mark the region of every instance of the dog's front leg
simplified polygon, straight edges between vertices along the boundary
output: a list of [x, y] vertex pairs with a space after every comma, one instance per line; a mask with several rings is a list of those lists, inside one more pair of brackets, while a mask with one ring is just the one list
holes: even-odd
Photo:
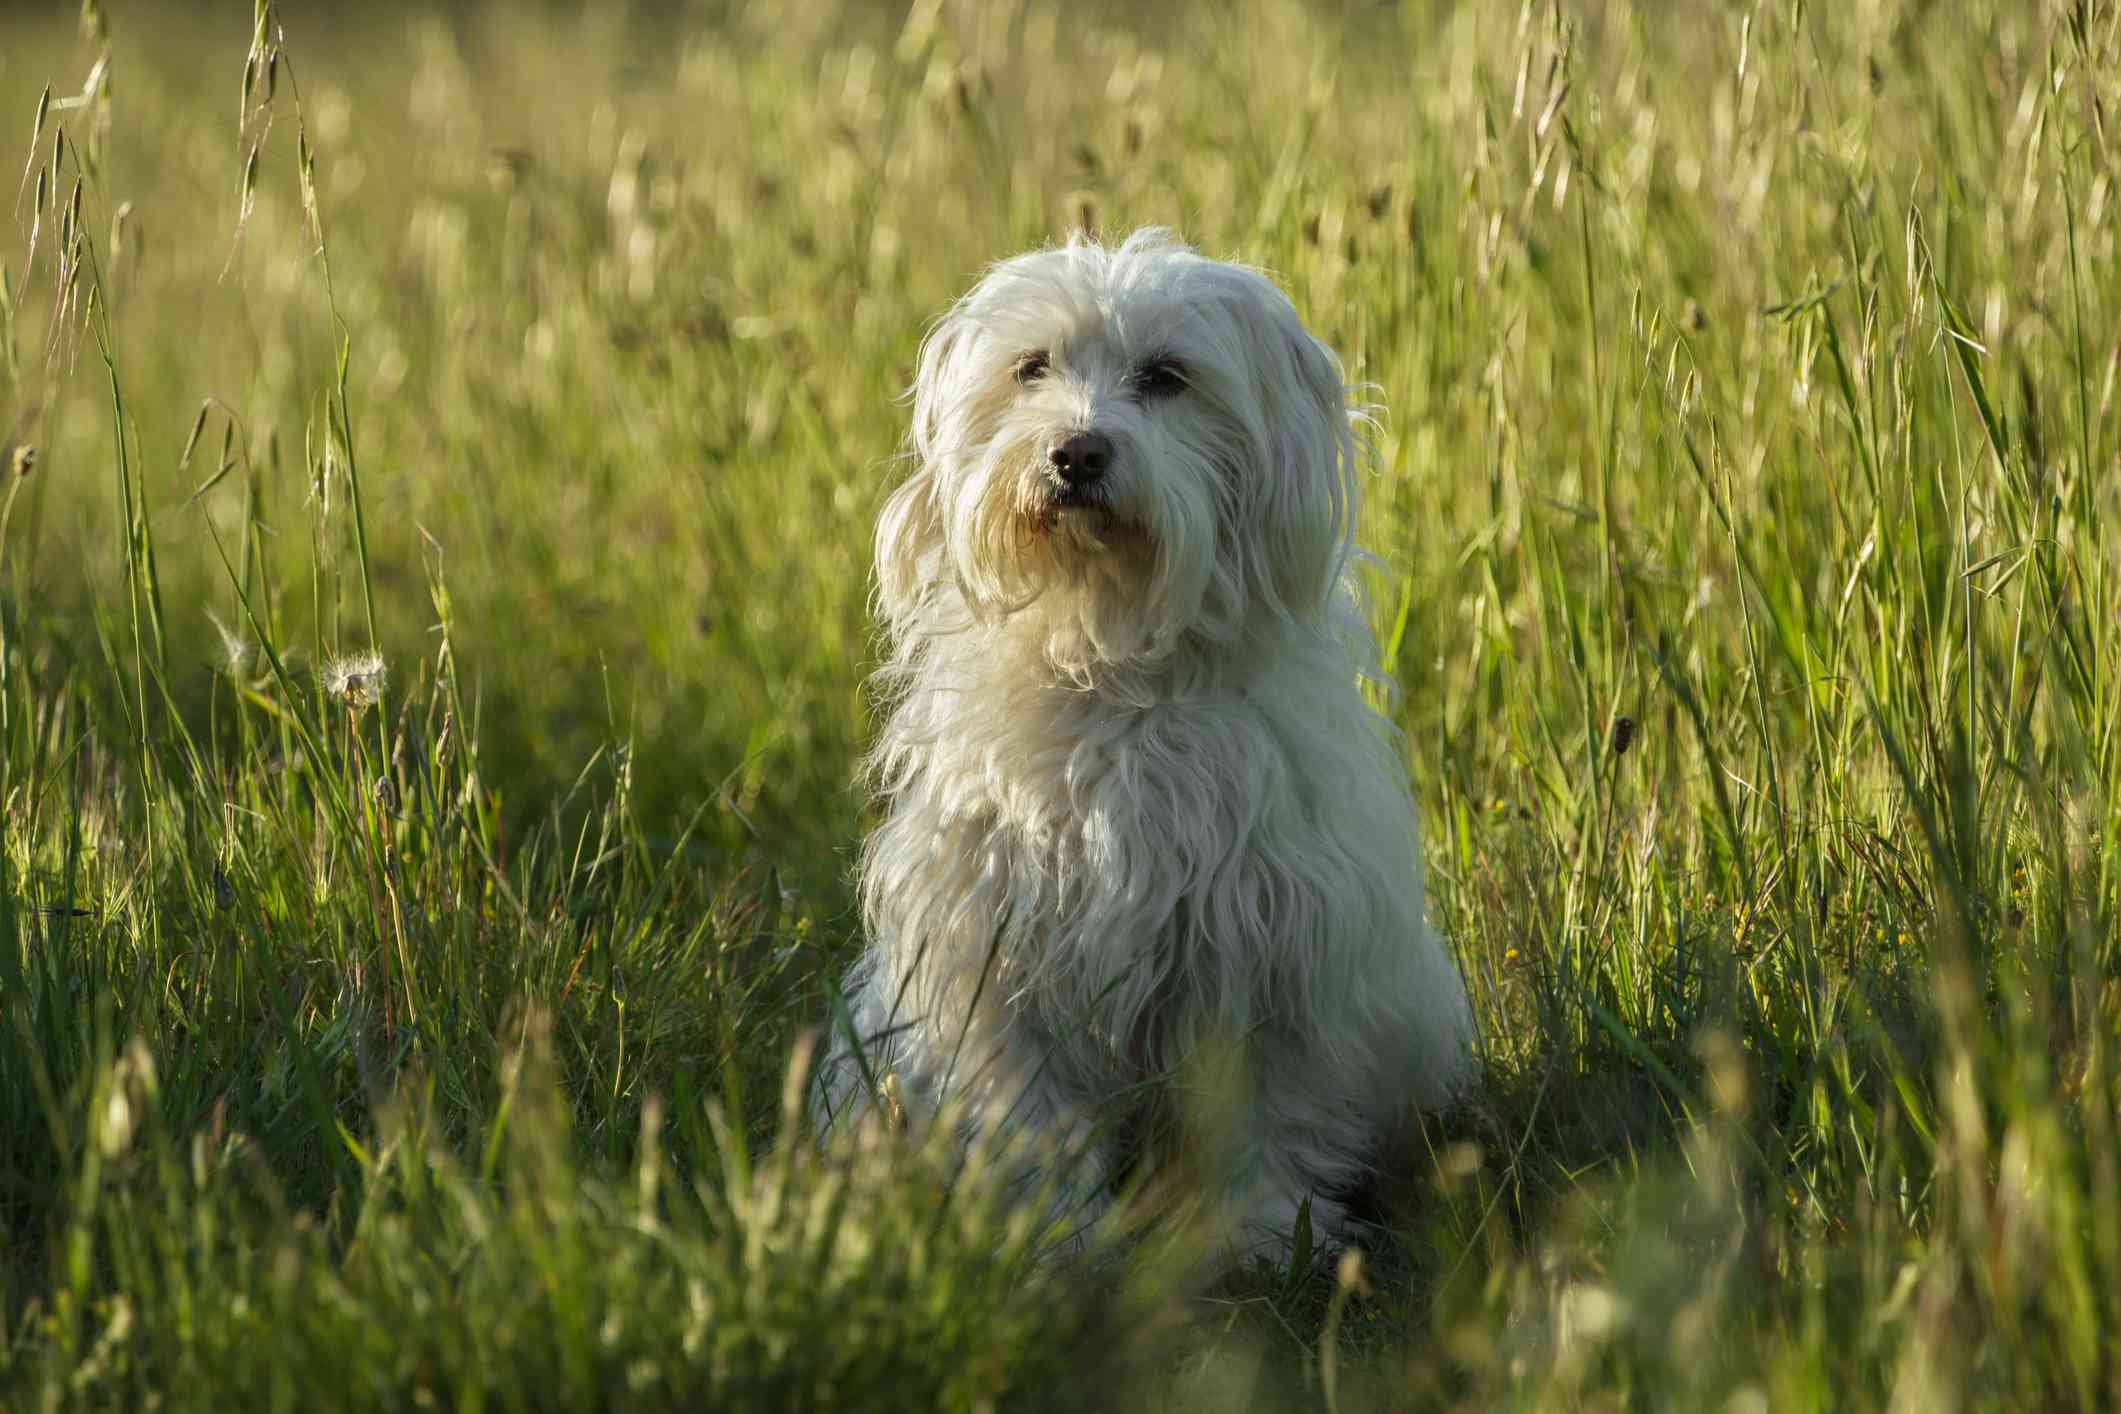
[[[1324, 1254], [1344, 1242], [1345, 1196], [1365, 1173], [1377, 1137], [1372, 1119], [1351, 1107], [1341, 1080], [1316, 1062], [1316, 1055], [1269, 1044], [1260, 1047], [1252, 1057], [1253, 1102], [1244, 1121], [1236, 1187], [1230, 1198], [1230, 1247], [1239, 1259], [1287, 1260], [1299, 1249]], [[1297, 1231], [1307, 1221], [1311, 1229], [1306, 1238]]]
[[945, 1090], [971, 1099], [966, 1139], [1027, 1198], [1042, 1202], [1052, 1227], [1048, 1238], [1056, 1250], [1080, 1251], [1111, 1205], [1117, 1146], [1109, 1124], [1062, 1066], [1063, 1049], [1020, 1014], [1003, 1013], [980, 1045], [963, 1049]]

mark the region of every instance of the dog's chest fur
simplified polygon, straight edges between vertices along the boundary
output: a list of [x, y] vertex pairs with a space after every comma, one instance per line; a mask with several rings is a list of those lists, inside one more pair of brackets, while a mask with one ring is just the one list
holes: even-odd
[[[890, 795], [890, 816], [871, 839], [864, 891], [872, 936], [890, 940], [918, 999], [951, 1016], [998, 1007], [1038, 1027], [1061, 1052], [1089, 1047], [1098, 1066], [1153, 1076], [1191, 1049], [1209, 1029], [1237, 1034], [1276, 1024], [1334, 978], [1318, 966], [1329, 909], [1366, 914], [1370, 893], [1355, 860], [1334, 850], [1330, 814], [1320, 803], [1334, 783], [1301, 770], [1300, 743], [1321, 727], [1315, 708], [1307, 721], [1249, 683], [1030, 684], [1006, 673], [972, 691], [929, 693], [893, 718], [883, 748], [904, 747], [907, 768]], [[1343, 681], [1338, 715], [1361, 703]], [[979, 656], [967, 655], [964, 672], [982, 676]], [[1346, 885], [1330, 900], [1324, 887], [1336, 878]]]

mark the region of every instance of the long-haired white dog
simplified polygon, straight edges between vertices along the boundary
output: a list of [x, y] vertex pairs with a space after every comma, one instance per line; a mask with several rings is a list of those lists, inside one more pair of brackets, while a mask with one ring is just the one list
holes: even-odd
[[1243, 1097], [1225, 1178], [1234, 1251], [1286, 1252], [1306, 1211], [1319, 1244], [1340, 1237], [1346, 1193], [1398, 1122], [1450, 1100], [1470, 1074], [1472, 1019], [1458, 970], [1426, 922], [1417, 825], [1394, 730], [1361, 696], [1376, 650], [1350, 579], [1362, 430], [1334, 355], [1306, 331], [1287, 296], [1257, 270], [1208, 259], [1149, 228], [1113, 248], [1082, 239], [1000, 263], [938, 323], [922, 350], [913, 395], [912, 475], [890, 498], [876, 535], [887, 719], [868, 766], [887, 816], [866, 841], [860, 884], [869, 947], [853, 972], [816, 1093], [821, 1130], [872, 1107], [883, 1077], [915, 1124], [953, 1104], [973, 1130], [1030, 1129], [1074, 1148], [1070, 1199], [1097, 1213], [1149, 1115], [1169, 1113], [1168, 1083], [1199, 1052], [1238, 1056]]

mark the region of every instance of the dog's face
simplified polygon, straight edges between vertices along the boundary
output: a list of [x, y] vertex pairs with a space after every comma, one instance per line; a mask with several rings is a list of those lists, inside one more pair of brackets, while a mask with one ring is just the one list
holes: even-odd
[[942, 319], [923, 348], [914, 393], [914, 476], [891, 498], [878, 533], [882, 607], [896, 630], [911, 626], [936, 590], [953, 586], [983, 619], [1035, 613], [1050, 655], [1067, 668], [1158, 657], [1191, 635], [1211, 644], [1235, 642], [1260, 616], [1316, 616], [1334, 592], [1349, 550], [1355, 452], [1338, 361], [1305, 331], [1288, 299], [1258, 271], [1206, 259], [1150, 229], [1111, 249], [1083, 241], [1002, 262]]

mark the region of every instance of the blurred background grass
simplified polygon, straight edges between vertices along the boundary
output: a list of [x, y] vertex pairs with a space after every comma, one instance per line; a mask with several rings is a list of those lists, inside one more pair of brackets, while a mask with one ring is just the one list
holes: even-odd
[[[1064, 6], [454, 6], [131, 7], [0, 15], [0, 107], [30, 140], [8, 238], [0, 417], [11, 472], [0, 554], [6, 875], [0, 879], [0, 1375], [60, 1403], [212, 1400], [224, 1409], [337, 1389], [348, 1404], [905, 1403], [1611, 1407], [2092, 1407], [2121, 1399], [2105, 1340], [2121, 1290], [2113, 1077], [2117, 667], [2114, 194], [2121, 19], [2111, 4]], [[1405, 1164], [1366, 1273], [1264, 1272], [1209, 1302], [1175, 1297], [1146, 1256], [1093, 1277], [1024, 1264], [1036, 1238], [999, 1195], [938, 1207], [948, 1165], [912, 1152], [821, 1168], [781, 1122], [780, 1075], [850, 944], [869, 540], [924, 325], [993, 258], [1087, 225], [1113, 234], [1150, 221], [1271, 270], [1386, 409], [1365, 522], [1373, 595], [1425, 818], [1437, 909], [1472, 978], [1490, 1058], [1483, 1100]], [[326, 691], [319, 670], [373, 645], [390, 672], [379, 706]]]

